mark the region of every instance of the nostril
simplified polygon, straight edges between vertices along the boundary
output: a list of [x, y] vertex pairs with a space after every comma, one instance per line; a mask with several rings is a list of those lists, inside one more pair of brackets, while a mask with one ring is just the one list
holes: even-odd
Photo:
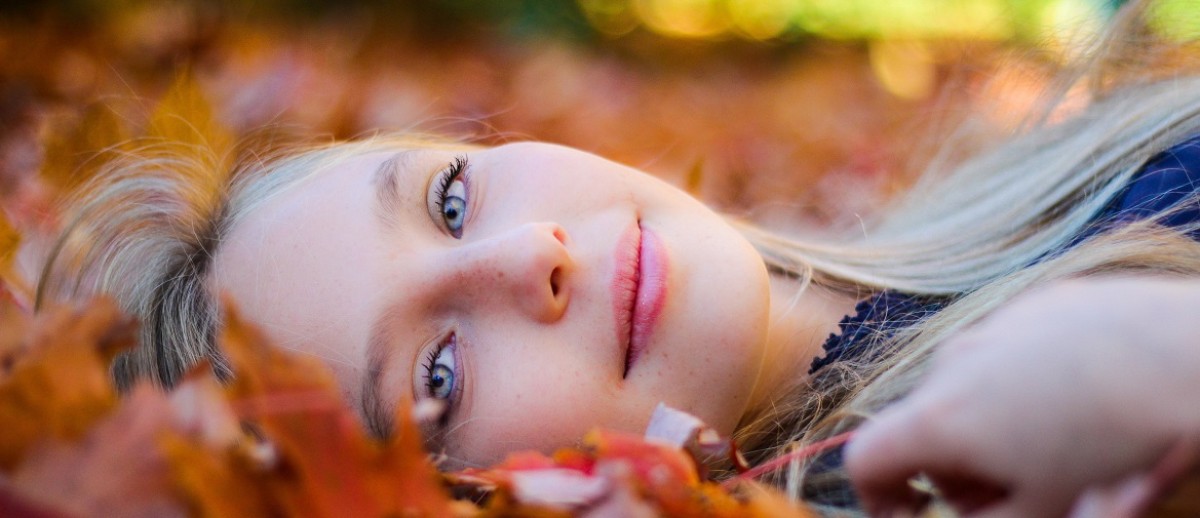
[[550, 285], [552, 292], [553, 296], [557, 297], [559, 290], [559, 285], [561, 273], [561, 267], [555, 267], [552, 271], [550, 277]]

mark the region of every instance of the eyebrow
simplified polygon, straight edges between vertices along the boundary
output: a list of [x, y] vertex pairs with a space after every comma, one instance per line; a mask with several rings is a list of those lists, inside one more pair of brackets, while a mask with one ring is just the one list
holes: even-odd
[[369, 432], [373, 436], [385, 441], [393, 435], [395, 425], [393, 412], [386, 411], [386, 405], [381, 393], [380, 386], [384, 368], [391, 354], [389, 348], [375, 345], [377, 333], [373, 330], [371, 334], [372, 338], [368, 348], [366, 363], [366, 374], [363, 379], [361, 390], [360, 409]]
[[403, 202], [399, 186], [399, 179], [401, 163], [406, 161], [412, 153], [411, 149], [398, 152], [385, 160], [379, 165], [372, 178], [375, 195], [375, 203], [373, 212], [385, 229], [396, 230], [398, 217], [402, 213]]
[[[392, 316], [396, 314], [396, 304], [387, 304], [382, 313], [376, 316], [371, 325], [365, 357], [366, 367], [360, 390], [360, 409], [369, 432], [374, 436], [382, 440], [390, 439], [395, 430], [395, 405], [389, 405], [389, 398], [384, 397], [382, 387], [385, 369], [394, 353], [393, 344], [395, 340]], [[403, 211], [405, 203], [413, 203], [401, 194], [400, 183], [400, 171], [416, 150], [403, 150], [384, 160], [373, 174], [372, 181], [375, 196], [374, 213], [383, 228], [394, 232], [399, 230], [398, 222]], [[444, 435], [420, 426], [427, 451], [439, 452], [445, 448]]]

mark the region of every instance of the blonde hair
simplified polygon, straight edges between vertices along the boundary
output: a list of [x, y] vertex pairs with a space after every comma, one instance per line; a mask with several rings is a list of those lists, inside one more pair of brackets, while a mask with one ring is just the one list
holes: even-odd
[[[1119, 87], [1105, 57], [1130, 45], [1114, 45], [1112, 35], [1079, 72], [1066, 77], [1018, 137], [954, 166], [934, 165], [920, 182], [859, 234], [848, 238], [796, 241], [743, 222], [734, 222], [759, 250], [771, 271], [801, 278], [804, 285], [851, 292], [891, 290], [952, 300], [942, 311], [871, 345], [880, 352], [878, 362], [840, 362], [824, 369], [811, 380], [779, 389], [780, 398], [765, 413], [749, 416], [739, 425], [738, 438], [756, 460], [774, 456], [799, 443], [821, 439], [848, 428], [911, 389], [940, 341], [1027, 288], [1056, 279], [1129, 270], [1178, 275], [1200, 275], [1200, 246], [1178, 233], [1156, 227], [1152, 219], [1088, 241], [1048, 260], [1046, 255], [1068, 246], [1152, 156], [1200, 130], [1200, 78], [1179, 77]], [[253, 156], [231, 172], [223, 169], [224, 158], [153, 142], [110, 163], [94, 184], [84, 190], [38, 281], [38, 303], [105, 293], [116, 297], [123, 309], [143, 320], [141, 345], [115, 362], [112, 374], [123, 388], [141, 377], [170, 388], [188, 368], [207, 359], [221, 377], [230, 374], [212, 341], [219, 316], [205, 278], [222, 237], [256, 206], [349, 157], [387, 147], [459, 147], [438, 139], [380, 137]], [[1073, 118], [1051, 123], [1050, 114], [1081, 84], [1089, 85], [1090, 106]], [[1116, 28], [1111, 34], [1129, 36], [1128, 28]], [[822, 475], [841, 481], [841, 472]]]

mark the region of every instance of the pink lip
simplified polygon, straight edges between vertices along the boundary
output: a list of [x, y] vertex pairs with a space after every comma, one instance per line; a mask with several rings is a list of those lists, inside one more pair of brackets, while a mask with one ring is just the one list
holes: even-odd
[[642, 228], [639, 222], [628, 229], [619, 240], [615, 255], [616, 270], [611, 288], [613, 299], [613, 307], [616, 318], [616, 334], [624, 361], [622, 377], [626, 377], [637, 361], [644, 353], [664, 305], [666, 293], [667, 265], [665, 249], [662, 243], [652, 231]]

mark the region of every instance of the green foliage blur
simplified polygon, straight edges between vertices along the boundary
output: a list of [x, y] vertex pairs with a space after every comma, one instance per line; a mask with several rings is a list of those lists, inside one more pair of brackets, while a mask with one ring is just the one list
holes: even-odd
[[[367, 16], [381, 30], [407, 29], [452, 35], [463, 31], [498, 30], [511, 37], [543, 36], [549, 34], [586, 41], [622, 36], [640, 29], [668, 37], [720, 40], [740, 39], [794, 42], [809, 37], [844, 39], [894, 36], [1005, 39], [1037, 39], [1051, 17], [1073, 18], [1072, 23], [1084, 23], [1109, 16], [1124, 0], [613, 0], [190, 0], [175, 0], [227, 16], [244, 17], [274, 17], [297, 22], [315, 22], [349, 16]], [[0, 16], [30, 19], [52, 16], [78, 23], [90, 23], [124, 11], [162, 2], [151, 0], [4, 0], [0, 2]]]

